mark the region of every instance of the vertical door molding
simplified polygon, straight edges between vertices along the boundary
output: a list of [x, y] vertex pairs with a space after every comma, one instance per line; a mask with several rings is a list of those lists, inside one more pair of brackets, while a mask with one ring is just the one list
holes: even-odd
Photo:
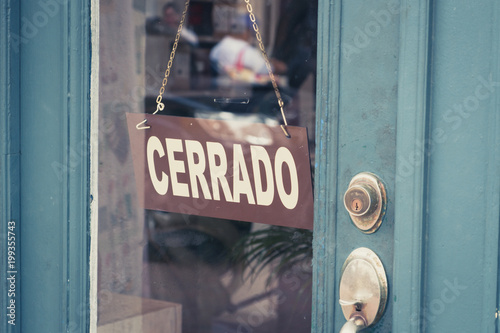
[[430, 121], [434, 137], [428, 172], [428, 222], [426, 226], [425, 277], [425, 292], [423, 302], [425, 331], [493, 332], [498, 329], [498, 289], [500, 174], [500, 63], [498, 54], [500, 45], [500, 6], [497, 0], [482, 1], [480, 6], [467, 0], [446, 0], [433, 2], [432, 55]]
[[100, 18], [99, 3], [100, 0], [90, 0], [90, 31], [91, 37], [90, 90], [90, 143], [90, 193], [92, 199], [90, 205], [90, 224], [89, 277], [89, 332], [93, 333], [97, 332], [98, 311], [98, 202], [98, 161], [99, 125], [98, 121], [99, 105], [99, 35]]
[[[489, 156], [486, 181], [487, 214], [485, 242], [487, 244], [484, 255], [485, 261], [483, 273], [487, 281], [484, 285], [483, 292], [484, 296], [492, 294], [492, 289], [496, 287], [496, 297], [486, 297], [485, 306], [486, 311], [482, 311], [482, 315], [483, 331], [495, 329], [497, 333], [499, 330], [498, 326], [500, 303], [500, 276], [499, 272], [500, 264], [500, 227], [499, 223], [500, 219], [500, 95], [498, 92], [492, 98], [489, 107], [489, 116], [488, 123], [495, 124], [491, 127], [488, 139], [488, 147], [494, 147], [494, 151]], [[494, 81], [500, 81], [500, 35], [500, 2], [493, 1], [492, 21], [491, 25], [492, 33], [490, 58], [491, 77], [497, 79]], [[496, 309], [495, 316], [491, 316], [490, 310]]]
[[411, 0], [401, 0], [398, 94], [396, 161], [394, 236], [394, 282], [390, 289], [393, 293], [391, 297], [394, 301], [393, 320], [393, 332], [421, 332], [421, 311], [423, 280], [423, 263], [424, 229], [426, 201], [426, 183], [428, 108], [428, 66], [430, 18], [430, 0], [419, 1]]
[[22, 262], [21, 269], [22, 285], [21, 304], [23, 332], [89, 332], [89, 266], [90, 170], [89, 165], [90, 97], [90, 0], [80, 1], [57, 0], [44, 2], [33, 0], [20, 2], [21, 31], [20, 72], [21, 152], [21, 212]]
[[[482, 294], [483, 301], [480, 321], [482, 326], [478, 330], [482, 332], [498, 332], [498, 311], [500, 307], [500, 276], [499, 272], [500, 262], [500, 226], [499, 222], [500, 218], [500, 92], [498, 92], [500, 79], [500, 2], [493, 0], [491, 4], [492, 8], [490, 20], [487, 24], [491, 30], [491, 40], [490, 49], [485, 52], [484, 62], [488, 69], [486, 79], [496, 82], [496, 91], [486, 103], [488, 129], [486, 130], [487, 138], [486, 142], [489, 150], [488, 158], [486, 162], [484, 184], [484, 201], [485, 213], [483, 270], [480, 275], [484, 278]], [[492, 292], [496, 289], [496, 293]]]
[[[0, 237], [1, 255], [0, 262], [1, 266], [0, 303], [2, 311], [0, 318], [0, 332], [21, 332], [20, 293], [20, 273], [13, 273], [15, 280], [9, 279], [13, 276], [7, 270], [9, 264], [8, 254], [14, 242], [16, 263], [8, 269], [10, 271], [19, 271], [20, 257], [19, 216], [20, 218], [19, 177], [20, 150], [19, 141], [20, 130], [19, 125], [19, 22], [19, 2], [15, 0], [5, 0], [0, 6], [0, 69], [0, 124]], [[12, 301], [14, 301], [15, 309], [15, 318], [5, 316]]]
[[337, 186], [338, 133], [340, 53], [341, 1], [318, 0], [318, 50], [316, 108], [316, 142], [315, 165], [315, 213], [313, 251], [313, 280], [312, 293], [313, 297], [312, 316], [312, 332], [333, 332], [334, 326], [334, 312], [337, 300], [335, 278], [336, 267], [335, 256]]
[[[484, 279], [483, 292], [483, 311], [481, 311], [481, 332], [498, 331], [498, 326], [500, 303], [500, 276], [499, 272], [500, 262], [500, 157], [500, 92], [492, 96], [487, 108], [488, 112], [487, 119], [489, 126], [487, 130], [487, 147], [491, 147], [486, 162], [484, 186], [485, 191], [484, 198], [485, 212], [484, 244], [483, 270], [481, 275]], [[485, 57], [485, 62], [489, 61], [490, 75], [489, 79], [496, 82], [498, 87], [500, 80], [500, 4], [497, 0], [492, 2], [493, 7], [490, 24], [492, 33], [491, 48], [488, 53], [490, 57]], [[496, 293], [491, 292], [496, 289]]]

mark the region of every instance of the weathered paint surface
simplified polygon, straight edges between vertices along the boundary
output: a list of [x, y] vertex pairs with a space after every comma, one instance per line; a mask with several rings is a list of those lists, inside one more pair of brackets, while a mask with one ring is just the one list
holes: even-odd
[[89, 133], [90, 111], [89, 105], [90, 51], [90, 1], [59, 1], [45, 2], [32, 0], [20, 2], [19, 20], [21, 41], [19, 45], [20, 70], [17, 74], [20, 84], [20, 151], [20, 200], [21, 276], [22, 332], [87, 332], [89, 324], [89, 236]]
[[[396, 127], [398, 67], [399, 6], [395, 7], [389, 2], [346, 1], [335, 3], [332, 9], [335, 18], [326, 26], [320, 14], [320, 26], [328, 30], [319, 35], [330, 41], [329, 50], [319, 50], [320, 62], [332, 68], [324, 71], [320, 67], [318, 75], [318, 134], [317, 139], [319, 150], [316, 156], [322, 156], [316, 170], [317, 221], [321, 221], [315, 230], [316, 268], [315, 281], [317, 285], [324, 283], [328, 296], [319, 291], [314, 327], [317, 332], [338, 331], [345, 321], [338, 302], [338, 288], [342, 264], [353, 249], [363, 246], [371, 248], [379, 255], [386, 269], [390, 284], [392, 280], [394, 224], [394, 204], [393, 199], [396, 162]], [[343, 195], [352, 177], [362, 171], [373, 172], [383, 179], [389, 196], [389, 202], [385, 220], [380, 229], [373, 235], [363, 234], [353, 225], [343, 205]], [[392, 302], [388, 302], [386, 313], [377, 327], [382, 331], [389, 331], [392, 324]], [[325, 52], [329, 56], [321, 62], [321, 55]], [[325, 46], [321, 39], [317, 44]], [[320, 6], [320, 13], [326, 10]], [[341, 40], [340, 44], [334, 43]]]
[[[319, 20], [317, 141], [316, 202], [315, 257], [313, 323], [313, 332], [338, 332], [345, 321], [338, 304], [339, 271], [345, 259], [354, 248], [364, 246], [371, 248], [380, 255], [388, 274], [390, 300], [383, 319], [371, 331], [387, 332], [494, 331], [498, 292], [498, 260], [500, 173], [500, 102], [499, 30], [500, 4], [496, 2], [442, 1], [320, 1]], [[372, 235], [363, 235], [351, 224], [342, 203], [343, 194], [351, 177], [361, 171], [375, 172], [387, 183], [389, 200], [388, 213], [381, 229]]]
[[[10, 266], [9, 271], [18, 272], [20, 263], [20, 238], [19, 234], [20, 222], [20, 193], [19, 182], [20, 178], [19, 167], [20, 162], [19, 129], [19, 78], [17, 74], [19, 70], [19, 51], [12, 39], [12, 35], [18, 35], [19, 17], [19, 4], [15, 1], [4, 1], [0, 6], [0, 46], [0, 86], [0, 232], [0, 251], [2, 255], [0, 259], [0, 278], [2, 282], [0, 286], [0, 305], [2, 313], [0, 317], [0, 332], [21, 332], [21, 325], [20, 302], [21, 296], [20, 273], [8, 273], [6, 268]], [[9, 250], [16, 252], [14, 263], [8, 259]]]
[[500, 5], [498, 1], [438, 1], [434, 7], [431, 85], [429, 139], [432, 143], [432, 149], [429, 153], [428, 186], [428, 215], [426, 220], [425, 271], [423, 309], [423, 324], [427, 331], [494, 332], [496, 327], [498, 255], [500, 184], [500, 20]]

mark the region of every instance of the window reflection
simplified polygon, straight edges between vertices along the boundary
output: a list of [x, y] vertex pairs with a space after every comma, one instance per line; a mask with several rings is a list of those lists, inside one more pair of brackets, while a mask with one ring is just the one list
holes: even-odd
[[[152, 113], [156, 110], [156, 102], [184, 6], [184, 1], [136, 0], [100, 0], [100, 96], [99, 181], [99, 332], [118, 330], [122, 332], [310, 332], [312, 231], [196, 216], [139, 209], [125, 117], [125, 112]], [[259, 122], [276, 125], [282, 122], [275, 93], [270, 81], [244, 1], [222, 0], [191, 1], [164, 96], [166, 108], [161, 114], [192, 117]], [[276, 1], [252, 0], [252, 7], [284, 101], [288, 124], [308, 127], [311, 157], [314, 158], [314, 119], [317, 3], [309, 0], [284, 0]]]

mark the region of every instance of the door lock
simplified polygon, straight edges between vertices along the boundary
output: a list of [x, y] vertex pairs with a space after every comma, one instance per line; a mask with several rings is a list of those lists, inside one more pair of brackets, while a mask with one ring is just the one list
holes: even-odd
[[371, 250], [367, 248], [358, 248], [351, 253], [346, 260], [342, 268], [341, 278], [339, 290], [339, 301], [344, 315], [347, 321], [341, 329], [340, 333], [357, 332], [378, 322], [382, 316], [387, 302], [388, 292], [388, 286], [386, 274], [381, 261], [377, 255]]
[[386, 208], [386, 193], [384, 184], [376, 175], [366, 172], [362, 172], [353, 177], [344, 196], [344, 204], [354, 224], [364, 233], [374, 233], [380, 226], [384, 217]]

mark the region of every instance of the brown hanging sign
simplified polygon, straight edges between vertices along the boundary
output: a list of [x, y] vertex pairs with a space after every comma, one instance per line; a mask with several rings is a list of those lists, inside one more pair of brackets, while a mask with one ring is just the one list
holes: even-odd
[[[141, 206], [147, 209], [228, 219], [308, 229], [313, 228], [313, 201], [310, 163], [306, 128], [286, 126], [290, 137], [285, 136], [280, 126], [271, 127], [264, 124], [141, 114], [129, 114], [127, 118], [139, 199]], [[136, 125], [147, 118], [148, 130], [137, 130]]]

